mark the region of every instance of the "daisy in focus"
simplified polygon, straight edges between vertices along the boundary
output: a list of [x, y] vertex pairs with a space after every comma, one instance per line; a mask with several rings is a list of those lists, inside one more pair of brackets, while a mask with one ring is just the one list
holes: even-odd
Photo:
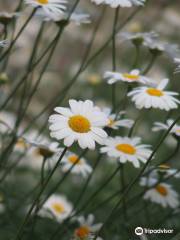
[[111, 114], [111, 110], [110, 108], [106, 108], [102, 111], [104, 111], [107, 116], [107, 117], [109, 121], [107, 125], [108, 128], [115, 129], [115, 130], [119, 128], [120, 127], [131, 128], [134, 122], [133, 120], [129, 119], [124, 119], [123, 116], [125, 113], [126, 112], [122, 111], [117, 114]]
[[109, 157], [113, 157], [118, 159], [121, 163], [131, 162], [132, 163], [134, 167], [139, 168], [140, 166], [140, 162], [146, 163], [147, 160], [150, 156], [152, 152], [149, 148], [150, 146], [148, 145], [140, 144], [141, 140], [139, 137], [130, 138], [126, 137], [118, 137], [120, 136], [112, 138], [113, 137], [108, 138], [105, 142], [105, 146], [101, 148], [101, 153], [106, 153]]
[[144, 196], [144, 199], [149, 200], [152, 202], [162, 205], [162, 207], [166, 207], [177, 208], [179, 205], [178, 195], [176, 191], [173, 190], [172, 186], [166, 183], [159, 183], [155, 186], [152, 185], [154, 185], [158, 182], [157, 181], [156, 179], [148, 178], [142, 178], [139, 185], [144, 186], [152, 187], [151, 189], [147, 190]]
[[54, 218], [59, 222], [61, 222], [68, 217], [69, 217], [73, 208], [71, 203], [63, 196], [55, 194], [51, 196], [47, 199], [47, 200], [42, 207], [39, 212], [39, 215], [42, 217]]
[[[75, 239], [78, 240], [85, 240], [92, 236], [96, 234], [96, 232], [100, 229], [102, 225], [101, 223], [95, 224], [94, 223], [94, 216], [91, 214], [89, 214], [86, 218], [82, 216], [78, 218], [78, 220], [80, 225], [76, 230], [75, 228], [74, 235]], [[96, 238], [100, 240], [102, 238]]]
[[62, 165], [63, 163], [62, 170], [62, 171], [66, 172], [71, 169], [71, 173], [73, 173], [79, 175], [79, 174], [83, 176], [83, 177], [87, 177], [92, 171], [92, 168], [87, 162], [84, 158], [80, 158], [79, 160], [79, 156], [74, 153], [70, 152], [68, 152], [64, 157], [62, 160]]
[[[155, 122], [153, 127], [152, 130], [153, 131], [155, 131], [168, 130], [173, 123], [174, 121], [173, 119], [169, 119], [165, 122], [167, 123]], [[176, 124], [175, 124], [171, 130], [170, 133], [174, 134], [179, 137], [180, 137], [180, 125]]]
[[147, 109], [151, 108], [155, 108], [168, 111], [171, 109], [175, 109], [178, 108], [178, 103], [179, 105], [180, 101], [173, 96], [178, 95], [178, 93], [170, 91], [164, 91], [165, 88], [168, 83], [168, 79], [164, 79], [155, 87], [150, 87], [144, 86], [146, 87], [140, 87], [136, 88], [130, 92], [128, 94], [129, 97], [131, 97], [132, 101], [135, 102], [136, 107], [139, 109], [145, 108]]
[[119, 81], [121, 81], [131, 83], [137, 82], [145, 84], [145, 83], [149, 83], [150, 81], [147, 77], [140, 75], [140, 71], [137, 69], [132, 70], [130, 73], [109, 72], [111, 71], [109, 71], [105, 72], [104, 77], [107, 80], [108, 84], [113, 84]]
[[69, 100], [70, 108], [58, 107], [54, 109], [56, 113], [50, 116], [49, 120], [50, 126], [49, 128], [51, 132], [50, 134], [52, 138], [56, 138], [58, 140], [64, 139], [64, 145], [68, 147], [72, 145], [73, 143], [77, 141], [79, 145], [82, 149], [88, 148], [91, 149], [95, 149], [95, 142], [96, 142], [102, 145], [107, 137], [107, 133], [103, 129], [108, 123], [108, 119], [104, 113], [98, 107], [94, 106], [93, 102], [89, 100], [83, 101]]
[[121, 7], [125, 7], [140, 6], [144, 5], [145, 1], [146, 0], [90, 0], [93, 2], [97, 4], [97, 5], [102, 4], [106, 4], [112, 7], [112, 8], [116, 8], [120, 6]]
[[61, 16], [64, 12], [66, 10], [66, 6], [64, 5], [68, 2], [65, 0], [25, 0], [25, 3], [31, 5], [33, 7], [37, 8], [41, 8], [45, 13], [45, 14], [51, 18], [57, 18]]

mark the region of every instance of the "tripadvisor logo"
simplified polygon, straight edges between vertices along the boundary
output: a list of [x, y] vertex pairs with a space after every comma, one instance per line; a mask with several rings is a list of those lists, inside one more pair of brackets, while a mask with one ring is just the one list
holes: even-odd
[[175, 231], [172, 229], [164, 229], [166, 228], [152, 229], [148, 228], [136, 227], [135, 229], [135, 233], [136, 235], [151, 234], [171, 234]]

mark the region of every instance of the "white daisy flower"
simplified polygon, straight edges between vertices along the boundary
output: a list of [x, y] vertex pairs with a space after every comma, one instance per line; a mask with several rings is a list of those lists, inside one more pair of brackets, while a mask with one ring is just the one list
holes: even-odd
[[84, 24], [90, 24], [91, 22], [90, 15], [85, 13], [78, 13], [74, 12], [74, 14], [73, 12], [70, 18], [70, 21], [74, 23], [79, 26], [79, 25]]
[[[94, 224], [94, 216], [91, 214], [89, 214], [86, 218], [82, 216], [78, 218], [79, 224], [80, 222], [80, 227], [76, 228], [74, 232], [75, 239], [82, 240], [88, 239], [88, 238], [92, 236], [101, 228], [102, 224], [103, 223]], [[99, 240], [102, 238], [98, 238]]]
[[88, 174], [92, 172], [92, 168], [87, 162], [85, 159], [86, 158], [80, 158], [80, 160], [78, 155], [71, 152], [68, 152], [64, 157], [62, 160], [62, 165], [63, 163], [62, 169], [65, 173], [66, 172], [70, 169], [71, 169], [71, 173], [77, 174], [81, 174], [83, 177], [87, 177]]
[[12, 131], [15, 125], [16, 118], [14, 114], [9, 112], [3, 111], [1, 112], [0, 113], [0, 133], [4, 133], [8, 131]]
[[94, 106], [93, 102], [89, 100], [84, 101], [69, 100], [70, 108], [56, 107], [55, 110], [57, 113], [50, 116], [49, 120], [50, 124], [50, 128], [51, 134], [50, 132], [51, 137], [55, 138], [58, 140], [64, 139], [64, 145], [68, 147], [72, 145], [76, 141], [78, 142], [79, 146], [83, 149], [87, 148], [91, 149], [95, 149], [95, 141], [102, 145], [107, 136], [106, 132], [102, 129], [107, 125], [108, 121], [106, 116], [98, 107]]
[[168, 79], [164, 79], [155, 87], [140, 87], [136, 88], [129, 93], [128, 96], [130, 96], [138, 109], [147, 108], [147, 109], [152, 108], [157, 108], [163, 110], [170, 111], [168, 110], [173, 109], [177, 108], [180, 101], [173, 97], [174, 95], [178, 95], [178, 93], [169, 91], [164, 91], [164, 89], [168, 83]]
[[48, 145], [50, 144], [50, 140], [46, 137], [38, 134], [40, 133], [36, 130], [34, 129], [29, 131], [24, 134], [19, 134], [19, 138], [18, 138], [16, 143], [14, 147], [14, 150], [21, 153], [27, 151], [25, 150], [29, 150], [32, 145], [39, 144], [44, 145]]
[[62, 222], [64, 220], [68, 217], [69, 217], [71, 213], [73, 208], [72, 205], [64, 196], [56, 194], [53, 194], [53, 195], [49, 197], [40, 210], [38, 214], [42, 217], [44, 217], [55, 218], [58, 222]]
[[164, 177], [167, 178], [172, 177], [176, 178], [180, 178], [180, 170], [172, 168], [167, 164], [163, 164], [159, 165], [159, 166], [157, 170], [157, 172], [159, 172], [163, 173]]
[[23, 165], [28, 166], [35, 170], [40, 170], [42, 166], [44, 160], [45, 158], [45, 169], [48, 169], [53, 167], [56, 163], [59, 158], [59, 157], [62, 152], [62, 148], [59, 148], [59, 144], [56, 142], [52, 142], [47, 145], [43, 144], [39, 144], [39, 143], [31, 145], [30, 149], [28, 151], [24, 161], [23, 160]]
[[159, 204], [165, 207], [177, 208], [179, 206], [178, 193], [173, 190], [172, 186], [166, 183], [158, 183], [154, 188], [153, 185], [155, 185], [157, 183], [157, 179], [148, 178], [144, 178], [140, 181], [140, 185], [144, 186], [148, 186], [151, 187], [152, 185], [152, 189], [147, 190], [147, 191], [144, 196], [144, 199], [147, 199], [151, 201]]
[[[154, 128], [153, 126], [152, 131], [155, 131], [168, 130], [173, 123], [174, 121], [173, 119], [169, 119], [165, 122], [167, 123], [155, 122], [154, 124]], [[170, 133], [174, 134], [179, 137], [180, 135], [180, 125], [176, 124], [175, 124], [171, 130]]]
[[177, 66], [175, 70], [175, 73], [179, 73], [180, 71], [180, 58], [174, 58], [174, 61]]
[[[59, 22], [62, 21], [67, 21], [67, 20], [72, 23], [73, 23], [78, 26], [82, 24], [90, 24], [91, 22], [90, 15], [88, 14], [82, 13], [78, 13], [74, 12], [72, 13], [64, 12], [63, 14], [59, 15], [50, 15], [45, 12], [41, 9], [38, 9], [36, 16], [43, 18], [43, 20], [48, 22], [49, 21]], [[69, 16], [69, 14], [70, 15], [70, 19]], [[69, 21], [68, 19], [69, 18]]]
[[130, 119], [125, 119], [121, 117], [126, 113], [123, 111], [122, 111], [117, 114], [111, 114], [111, 109], [109, 108], [104, 108], [104, 110], [103, 110], [105, 114], [106, 114], [109, 121], [108, 122], [107, 127], [114, 129], [118, 129], [120, 127], [131, 128], [134, 122], [134, 121]]
[[8, 47], [10, 43], [9, 40], [4, 40], [0, 41], [0, 47], [5, 48], [3, 47]]
[[101, 4], [105, 4], [109, 5], [113, 8], [116, 8], [120, 6], [121, 7], [132, 7], [133, 5], [136, 6], [140, 6], [144, 5], [145, 1], [146, 0], [90, 0], [93, 2], [97, 4], [97, 5]]
[[7, 12], [3, 11], [5, 12], [0, 12], [0, 23], [5, 24], [3, 25], [8, 25], [13, 19], [20, 16], [21, 14], [18, 12], [13, 12], [11, 13]]
[[142, 44], [147, 47], [148, 47], [151, 52], [155, 54], [158, 54], [165, 53], [170, 57], [174, 59], [176, 57], [180, 54], [180, 52], [179, 48], [177, 44], [170, 44], [166, 42], [159, 40], [159, 34], [155, 32], [151, 31], [153, 32], [140, 32], [136, 33], [130, 32], [120, 33], [119, 36], [122, 37], [123, 41], [125, 40], [129, 40], [136, 44]]
[[118, 137], [120, 136], [112, 138], [113, 137], [111, 137], [105, 141], [105, 146], [101, 148], [101, 153], [108, 153], [106, 154], [110, 157], [118, 158], [121, 163], [130, 162], [135, 166], [133, 167], [139, 168], [140, 166], [140, 162], [146, 163], [147, 160], [151, 154], [152, 151], [148, 148], [151, 147], [148, 145], [140, 144], [141, 140], [139, 137], [130, 138], [128, 137]]
[[146, 41], [144, 41], [143, 45], [149, 48], [149, 50], [153, 53], [159, 54], [164, 53], [166, 53], [169, 57], [173, 59], [180, 54], [179, 46], [176, 44], [170, 44], [166, 42], [161, 41], [156, 38], [148, 38], [150, 39], [146, 39]]
[[123, 32], [118, 35], [119, 37], [123, 39], [123, 41], [129, 40], [133, 42], [134, 43], [139, 43], [143, 44], [143, 43], [157, 38], [158, 34], [152, 31], [153, 32]]
[[107, 80], [108, 84], [113, 84], [119, 81], [121, 81], [131, 83], [137, 82], [142, 83], [149, 83], [150, 81], [147, 77], [140, 75], [140, 71], [137, 69], [132, 70], [130, 73], [111, 72], [109, 71], [105, 72], [104, 77]]
[[172, 177], [176, 178], [180, 178], [180, 171], [177, 169], [171, 168], [170, 165], [166, 164], [161, 164], [157, 167], [152, 169], [151, 167], [150, 170], [150, 175], [149, 173], [150, 178], [154, 178], [157, 179], [159, 175], [159, 174], [163, 174], [163, 177], [166, 178]]
[[53, 19], [53, 17], [57, 18], [63, 14], [66, 9], [65, 3], [66, 5], [67, 1], [65, 0], [25, 0], [25, 3], [30, 5], [36, 8], [40, 8], [44, 11], [47, 16], [51, 16]]

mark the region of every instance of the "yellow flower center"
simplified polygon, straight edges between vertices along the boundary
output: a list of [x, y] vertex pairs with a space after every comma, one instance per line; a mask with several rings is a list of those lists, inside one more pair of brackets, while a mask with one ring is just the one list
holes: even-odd
[[99, 75], [97, 74], [93, 74], [89, 76], [88, 77], [87, 79], [88, 81], [89, 82], [92, 84], [99, 84], [101, 81], [101, 79]]
[[68, 159], [70, 163], [75, 164], [81, 164], [81, 161], [78, 156], [74, 155], [73, 155], [68, 158]]
[[64, 206], [62, 204], [58, 203], [53, 203], [52, 206], [53, 210], [57, 213], [60, 214], [64, 212], [65, 210]]
[[37, 0], [38, 3], [43, 4], [48, 4], [48, 0]]
[[91, 125], [88, 119], [83, 116], [79, 115], [75, 115], [75, 116], [70, 117], [68, 123], [70, 128], [74, 131], [80, 133], [86, 133], [90, 131]]
[[160, 97], [164, 95], [162, 91], [158, 89], [152, 88], [150, 88], [146, 90], [147, 93], [152, 96]]
[[123, 77], [130, 79], [128, 80], [137, 81], [139, 78], [139, 76], [137, 75], [126, 73], [125, 74], [124, 72]]
[[26, 149], [28, 146], [24, 140], [25, 139], [19, 138], [17, 142], [16, 143], [15, 147], [20, 148]]
[[136, 150], [132, 145], [128, 144], [120, 144], [116, 145], [116, 148], [117, 150], [126, 154], [134, 155], [136, 152]]
[[114, 120], [109, 118], [109, 121], [108, 126], [111, 127], [112, 127], [115, 122]]
[[180, 129], [177, 129], [176, 132], [179, 133], [180, 133]]
[[156, 186], [156, 190], [159, 194], [163, 196], [167, 196], [168, 194], [168, 193], [167, 189], [163, 186], [159, 184], [159, 185]]
[[84, 238], [88, 237], [89, 233], [90, 235], [90, 230], [88, 226], [82, 226], [78, 228], [75, 230], [75, 235], [79, 237], [80, 239], [84, 239]]
[[170, 169], [170, 166], [166, 164], [163, 164], [159, 165], [159, 167], [160, 170], [165, 170]]

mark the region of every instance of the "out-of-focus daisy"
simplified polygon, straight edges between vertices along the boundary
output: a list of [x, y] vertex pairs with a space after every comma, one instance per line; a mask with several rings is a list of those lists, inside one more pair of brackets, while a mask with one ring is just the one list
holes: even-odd
[[51, 115], [49, 119], [50, 125], [51, 137], [55, 138], [58, 140], [64, 139], [64, 145], [68, 147], [72, 145], [76, 141], [78, 141], [79, 146], [84, 149], [86, 148], [93, 149], [95, 148], [95, 141], [102, 145], [107, 136], [106, 132], [102, 128], [107, 125], [108, 121], [106, 116], [98, 107], [94, 106], [93, 102], [89, 100], [84, 101], [69, 100], [70, 108], [56, 107], [55, 110], [56, 114]]
[[69, 216], [70, 216], [71, 212], [73, 208], [72, 205], [64, 196], [56, 194], [53, 194], [53, 195], [49, 197], [42, 207], [39, 212], [39, 215], [43, 217], [55, 218], [58, 222], [61, 222]]
[[8, 47], [10, 42], [8, 41], [10, 40], [3, 40], [1, 41], [0, 42], [0, 47], [5, 48], [3, 47]]
[[105, 72], [104, 77], [107, 80], [108, 84], [112, 84], [117, 82], [120, 81], [131, 83], [137, 82], [141, 83], [145, 83], [143, 84], [150, 82], [150, 81], [147, 77], [140, 75], [140, 71], [136, 69], [134, 70], [133, 70], [129, 73], [112, 72], [109, 71]]
[[39, 9], [36, 14], [36, 15], [40, 17], [45, 21], [52, 21], [56, 22], [67, 21], [71, 22], [78, 26], [82, 24], [90, 24], [91, 22], [90, 15], [85, 13], [77, 13], [75, 12], [71, 13], [65, 12], [60, 15], [50, 15], [40, 9]]
[[133, 42], [131, 43], [138, 44], [142, 44], [148, 48], [151, 52], [151, 53], [159, 55], [158, 54], [166, 53], [169, 57], [173, 58], [177, 57], [180, 52], [178, 45], [174, 44], [170, 44], [166, 42], [159, 40], [159, 34], [155, 32], [151, 31], [153, 32], [142, 32], [134, 33], [128, 32], [120, 33], [119, 36], [122, 37], [123, 41], [125, 40], [129, 40]]
[[[86, 218], [82, 216], [78, 218], [78, 220], [80, 224], [80, 225], [76, 230], [75, 228], [74, 235], [75, 239], [78, 240], [84, 240], [88, 239], [92, 236], [96, 234], [97, 231], [101, 228], [102, 224], [103, 223], [94, 224], [94, 216], [91, 214], [89, 214]], [[99, 240], [101, 239], [99, 238], [98, 238]]]
[[93, 85], [97, 85], [97, 84], [101, 83], [102, 79], [102, 77], [98, 74], [92, 73], [94, 74], [90, 74], [86, 76], [87, 81], [91, 84]]
[[30, 146], [31, 145], [27, 142], [26, 141], [24, 138], [20, 137], [21, 138], [18, 138], [14, 146], [14, 150], [18, 152], [23, 153], [27, 150], [28, 150], [28, 149]]
[[8, 84], [10, 80], [7, 74], [8, 73], [3, 72], [1, 73], [0, 74], [0, 86], [3, 85], [4, 85]]
[[169, 57], [173, 59], [180, 54], [180, 51], [178, 45], [174, 44], [170, 44], [166, 42], [161, 41], [156, 38], [150, 38], [145, 40], [143, 44], [144, 44], [144, 46], [148, 47], [150, 51], [154, 54], [159, 54], [166, 53]]
[[[168, 130], [173, 123], [174, 121], [173, 119], [169, 119], [165, 122], [167, 123], [155, 122], [153, 127], [152, 130], [153, 131], [155, 131]], [[180, 125], [176, 124], [175, 124], [171, 130], [170, 133], [174, 134], [179, 137], [180, 135]]]
[[180, 58], [175, 58], [174, 61], [177, 66], [175, 70], [175, 73], [179, 73], [180, 71]]
[[116, 8], [120, 6], [121, 7], [132, 7], [133, 5], [136, 6], [140, 6], [144, 5], [145, 1], [146, 0], [90, 0], [93, 2], [99, 5], [100, 4], [105, 4], [109, 5], [113, 8]]
[[113, 114], [112, 115], [111, 110], [110, 108], [106, 108], [102, 111], [104, 111], [107, 116], [107, 117], [109, 121], [107, 125], [107, 127], [114, 129], [118, 129], [120, 127], [131, 128], [134, 122], [134, 121], [130, 119], [125, 119], [121, 117], [126, 113], [123, 111], [122, 111], [117, 114]]
[[[144, 186], [148, 186], [151, 187], [152, 185], [152, 189], [147, 190], [147, 191], [144, 196], [144, 199], [146, 199], [159, 204], [165, 207], [177, 208], [179, 204], [178, 195], [173, 189], [172, 186], [166, 183], [157, 183], [157, 182], [157, 180], [149, 178], [144, 178], [142, 182], [142, 180], [140, 181], [140, 185]], [[155, 183], [156, 183], [158, 184], [154, 187]]]
[[19, 14], [21, 13], [15, 12], [11, 13], [5, 12], [0, 12], [0, 23], [4, 24], [5, 25], [9, 24], [13, 19], [21, 15]]
[[0, 133], [4, 133], [10, 130], [10, 131], [13, 130], [15, 123], [15, 121], [16, 119], [14, 114], [9, 112], [3, 111], [1, 112], [0, 113]]
[[57, 18], [63, 14], [66, 9], [65, 3], [66, 5], [67, 1], [65, 0], [25, 0], [25, 3], [30, 5], [36, 8], [41, 8], [47, 15], [52, 17]]
[[71, 168], [72, 168], [71, 173], [80, 174], [84, 177], [87, 177], [88, 174], [92, 172], [92, 168], [87, 162], [84, 158], [80, 158], [79, 160], [79, 156], [77, 154], [70, 152], [68, 152], [64, 157], [62, 160], [63, 165], [62, 168], [63, 171], [66, 172]]
[[28, 151], [24, 161], [23, 160], [23, 165], [28, 166], [36, 170], [40, 170], [42, 166], [44, 159], [45, 161], [45, 169], [52, 168], [56, 163], [63, 149], [58, 147], [59, 144], [57, 142], [53, 142], [46, 145], [44, 144], [39, 144], [39, 143], [31, 145], [31, 146]]
[[145, 163], [150, 155], [151, 154], [151, 150], [149, 148], [150, 146], [148, 145], [140, 144], [141, 140], [139, 137], [127, 138], [129, 137], [116, 137], [112, 138], [112, 137], [105, 141], [105, 146], [101, 148], [101, 153], [107, 153], [108, 156], [117, 158], [121, 163], [130, 162], [135, 166], [133, 167], [139, 168], [140, 166], [140, 162], [141, 162]]
[[171, 168], [170, 165], [166, 164], [162, 164], [158, 166], [158, 169], [155, 169], [154, 172], [156, 171], [157, 172], [163, 173], [164, 177], [167, 178], [169, 177], [180, 178], [180, 171], [177, 169]]
[[118, 35], [122, 41], [126, 41], [128, 40], [133, 42], [131, 43], [138, 44], [143, 44], [145, 42], [149, 41], [153, 39], [157, 39], [155, 38], [159, 35], [158, 34], [152, 31], [153, 32], [125, 32], [121, 33]]
[[169, 111], [170, 109], [174, 109], [177, 108], [180, 101], [173, 97], [174, 95], [178, 95], [178, 93], [169, 91], [164, 91], [164, 89], [168, 83], [168, 79], [164, 79], [155, 87], [140, 87], [136, 88], [127, 95], [131, 97], [133, 102], [135, 102], [136, 106], [138, 109], [147, 108], [147, 109], [152, 108], [160, 108], [158, 109]]

